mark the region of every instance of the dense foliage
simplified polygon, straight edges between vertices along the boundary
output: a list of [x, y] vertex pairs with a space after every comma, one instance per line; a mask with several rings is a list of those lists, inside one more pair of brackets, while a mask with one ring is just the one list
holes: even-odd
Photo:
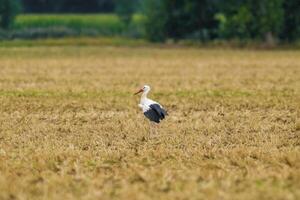
[[283, 28], [281, 31], [281, 39], [292, 41], [300, 38], [300, 1], [298, 0], [285, 0], [283, 5], [284, 7], [285, 12], [284, 13], [284, 19]]
[[193, 0], [180, 0], [176, 1], [170, 0], [149, 0], [144, 3], [145, 12], [147, 19], [146, 26], [146, 30], [148, 38], [154, 41], [161, 41], [170, 38], [178, 39], [185, 38], [190, 38], [211, 39], [214, 35], [214, 30], [217, 26], [216, 20], [214, 18], [214, 14], [216, 11], [214, 4], [214, 1], [204, 0], [195, 1]]
[[20, 38], [32, 39], [39, 38], [56, 38], [72, 36], [121, 36], [125, 35], [129, 37], [136, 38], [141, 38], [144, 30], [140, 30], [139, 27], [143, 27], [143, 16], [135, 14], [132, 18], [130, 26], [130, 32], [124, 24], [117, 15], [113, 14], [42, 14], [26, 14], [24, 15], [18, 15], [12, 27], [13, 30], [5, 33], [0, 34], [0, 39], [11, 38], [9, 39]]
[[257, 40], [262, 40], [273, 44], [277, 38], [288, 40], [293, 40], [299, 38], [300, 30], [300, 4], [299, 0], [291, 0], [287, 1], [281, 0], [202, 0], [180, 0], [176, 1], [170, 0], [145, 0], [145, 13], [147, 17], [146, 28], [148, 38], [154, 41], [162, 41], [170, 38], [175, 39], [182, 39], [186, 38], [191, 39], [209, 40], [217, 38], [222, 39]]
[[123, 22], [127, 25], [129, 25], [130, 22], [133, 15], [136, 10], [136, 6], [135, 4], [136, 0], [115, 0], [117, 1], [115, 10], [118, 15]]
[[20, 8], [18, 0], [0, 0], [0, 27], [1, 27], [5, 29], [11, 28], [10, 27], [16, 15], [19, 11], [19, 7]]
[[277, 37], [280, 33], [282, 27], [283, 21], [283, 0], [247, 0], [241, 1], [233, 0], [229, 0], [221, 4], [220, 10], [221, 14], [219, 16], [223, 16], [223, 18], [219, 17], [220, 20], [220, 27], [219, 31], [220, 37], [226, 39], [230, 38], [249, 39], [259, 39], [267, 41], [269, 43], [274, 43], [274, 37]]
[[[84, 0], [21, 0], [24, 13], [88, 13], [115, 12], [121, 21], [121, 25], [125, 31], [117, 31], [122, 35], [133, 37], [146, 37], [152, 41], [164, 41], [169, 39], [178, 40], [186, 39], [191, 40], [209, 41], [219, 39], [223, 40], [256, 41], [263, 41], [269, 44], [274, 44], [278, 41], [294, 41], [300, 39], [300, 4], [299, 0], [175, 0]], [[19, 7], [18, 0], [0, 0], [0, 24], [2, 28], [17, 27], [13, 23], [14, 17], [17, 13]], [[138, 12], [143, 16], [143, 23], [132, 23], [134, 14]], [[77, 20], [70, 20], [67, 16], [63, 26], [68, 29], [74, 24], [78, 25]], [[41, 20], [34, 20], [36, 23], [30, 20], [30, 24], [35, 23], [35, 29], [40, 23], [43, 28], [45, 23], [48, 29], [51, 24], [58, 25], [49, 21], [41, 24]], [[104, 25], [102, 29], [96, 28], [99, 32], [108, 34], [112, 31], [105, 31]], [[85, 26], [82, 28], [76, 27], [76, 30], [80, 29], [80, 35]]]

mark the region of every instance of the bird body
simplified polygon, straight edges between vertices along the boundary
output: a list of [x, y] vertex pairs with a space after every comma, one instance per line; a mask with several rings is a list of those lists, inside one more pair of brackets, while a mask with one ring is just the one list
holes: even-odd
[[147, 99], [147, 95], [151, 89], [150, 86], [145, 85], [142, 89], [139, 90], [136, 94], [143, 92], [139, 105], [138, 105], [142, 110], [145, 116], [151, 121], [156, 123], [160, 123], [160, 121], [164, 119], [167, 114], [167, 113], [164, 109], [159, 103], [148, 98]]

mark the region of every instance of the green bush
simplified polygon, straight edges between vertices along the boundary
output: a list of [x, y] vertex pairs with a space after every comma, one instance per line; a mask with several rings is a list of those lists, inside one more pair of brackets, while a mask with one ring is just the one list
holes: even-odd
[[26, 15], [18, 15], [13, 26], [13, 30], [10, 34], [10, 38], [32, 38], [30, 39], [39, 38], [55, 37], [78, 36], [123, 36], [136, 38], [140, 38], [144, 36], [144, 28], [143, 24], [144, 16], [135, 14], [132, 18], [132, 21], [128, 27], [123, 23], [117, 15], [111, 14], [30, 14]]
[[17, 17], [13, 27], [18, 30], [22, 29], [39, 28], [63, 27], [75, 30], [79, 32], [89, 29], [90, 30], [95, 30], [100, 33], [111, 35], [119, 34], [124, 30], [124, 26], [118, 17], [118, 16], [110, 14], [98, 14], [100, 15], [94, 14], [83, 15], [75, 14], [39, 14], [37, 15], [33, 14], [28, 15], [21, 15]]

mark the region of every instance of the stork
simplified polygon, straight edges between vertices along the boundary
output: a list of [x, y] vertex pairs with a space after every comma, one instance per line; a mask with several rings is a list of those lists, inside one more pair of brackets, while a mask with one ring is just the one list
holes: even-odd
[[159, 103], [147, 98], [147, 95], [151, 89], [150, 86], [146, 85], [144, 85], [139, 91], [134, 94], [136, 95], [142, 93], [140, 102], [138, 105], [142, 110], [144, 114], [150, 121], [151, 122], [158, 124], [162, 120], [164, 119], [167, 114], [167, 113], [164, 109]]

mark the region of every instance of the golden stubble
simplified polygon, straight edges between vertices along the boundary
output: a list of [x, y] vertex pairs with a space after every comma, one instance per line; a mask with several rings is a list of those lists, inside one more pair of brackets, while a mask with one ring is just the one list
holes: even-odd
[[[36, 47], [0, 48], [0, 55], [0, 188], [0, 199], [218, 199], [300, 199], [300, 113], [300, 51], [267, 51], [192, 49], [104, 47], [70, 47]], [[162, 103], [169, 113], [167, 119], [160, 124], [157, 135], [149, 135], [149, 125], [137, 105], [140, 98], [132, 95], [143, 83], [152, 86], [150, 97]]]

